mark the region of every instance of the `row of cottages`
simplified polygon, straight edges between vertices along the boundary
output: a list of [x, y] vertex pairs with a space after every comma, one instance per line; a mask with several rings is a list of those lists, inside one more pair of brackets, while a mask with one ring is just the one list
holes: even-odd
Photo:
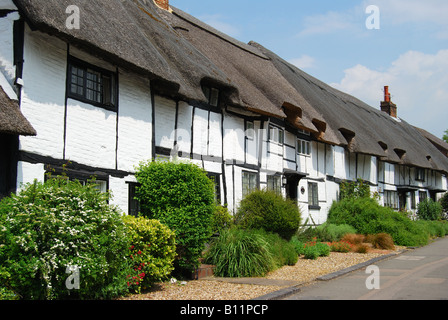
[[[300, 70], [257, 43], [241, 43], [161, 0], [77, 0], [0, 0], [0, 78], [1, 84], [0, 127], [2, 148], [0, 173], [2, 194], [19, 190], [22, 184], [45, 179], [46, 173], [66, 171], [68, 177], [88, 183], [94, 175], [99, 189], [113, 192], [113, 202], [128, 214], [137, 214], [139, 205], [134, 199], [136, 183], [134, 166], [149, 159], [187, 159], [204, 168], [215, 182], [218, 200], [234, 211], [245, 194], [257, 188], [269, 188], [297, 201], [305, 218], [312, 217], [315, 223], [324, 223], [333, 200], [337, 200], [340, 182], [362, 179], [381, 195], [382, 203], [393, 208], [414, 210], [420, 200], [447, 191], [448, 159], [425, 134], [397, 117], [396, 107], [386, 93], [381, 109], [371, 107], [353, 97], [334, 89]], [[26, 130], [8, 130], [8, 125]], [[8, 112], [18, 116], [2, 116]]]

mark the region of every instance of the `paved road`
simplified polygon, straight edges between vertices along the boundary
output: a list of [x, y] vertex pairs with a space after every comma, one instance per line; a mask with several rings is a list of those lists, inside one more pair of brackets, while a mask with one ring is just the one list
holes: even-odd
[[[448, 300], [448, 236], [427, 246], [406, 252], [394, 258], [376, 263], [377, 269], [370, 270], [365, 268], [337, 279], [325, 282], [319, 282], [303, 288], [296, 294], [285, 298], [285, 300]], [[375, 278], [376, 274], [380, 277]]]

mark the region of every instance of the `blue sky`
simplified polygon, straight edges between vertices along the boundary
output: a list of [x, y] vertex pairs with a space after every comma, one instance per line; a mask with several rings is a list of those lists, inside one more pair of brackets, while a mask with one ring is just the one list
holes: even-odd
[[[383, 87], [389, 84], [392, 95], [392, 101], [398, 105], [398, 115], [407, 122], [427, 130], [439, 137], [448, 129], [448, 1], [444, 0], [332, 0], [300, 1], [236, 0], [217, 1], [191, 0], [170, 0], [170, 4], [188, 13], [239, 40], [247, 43], [252, 40], [259, 43], [313, 76], [378, 108], [383, 96]], [[366, 21], [372, 14], [365, 11], [368, 5], [375, 5], [379, 10], [379, 29], [367, 29]]]

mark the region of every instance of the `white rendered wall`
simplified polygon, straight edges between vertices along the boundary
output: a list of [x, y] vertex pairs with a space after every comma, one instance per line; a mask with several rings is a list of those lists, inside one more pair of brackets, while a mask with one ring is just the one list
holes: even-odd
[[208, 140], [209, 136], [208, 123], [208, 111], [197, 108], [195, 108], [193, 123], [193, 154], [204, 155], [208, 155]]
[[128, 73], [120, 70], [119, 80], [118, 142], [117, 159], [118, 170], [133, 172], [140, 162], [150, 160], [152, 156], [152, 143], [151, 139], [152, 133], [152, 114], [151, 97], [149, 87], [149, 81], [133, 74]]
[[117, 128], [117, 113], [69, 98], [67, 102], [66, 135], [66, 159], [90, 166], [111, 169], [115, 169], [115, 160]]
[[52, 157], [56, 159], [62, 159], [64, 146], [64, 112], [66, 81], [67, 56], [65, 43], [53, 37], [48, 36], [42, 33], [30, 31], [29, 27], [26, 26], [24, 52], [24, 57], [25, 63], [23, 73], [24, 87], [23, 85], [21, 111], [38, 133], [36, 137], [20, 137], [20, 149], [42, 155]]
[[24, 184], [33, 183], [35, 179], [39, 182], [43, 182], [45, 178], [45, 169], [43, 164], [32, 164], [25, 162], [20, 161], [18, 162], [17, 185], [17, 189], [19, 192]]
[[184, 153], [189, 155], [191, 151], [191, 128], [193, 113], [193, 107], [189, 105], [185, 102], [179, 102], [178, 112], [177, 127], [177, 132], [176, 132], [178, 147], [180, 152]]
[[218, 113], [210, 112], [209, 121], [209, 129], [208, 133], [209, 137], [208, 139], [209, 143], [208, 148], [208, 153], [207, 155], [215, 157], [222, 157], [222, 127], [221, 125], [222, 115]]
[[175, 101], [158, 96], [155, 96], [155, 140], [156, 146], [171, 149], [174, 147], [174, 143], [175, 137], [174, 132], [175, 128], [176, 108], [176, 103]]
[[226, 160], [236, 160], [244, 164], [245, 153], [244, 146], [245, 137], [244, 128], [244, 120], [231, 115], [225, 115], [224, 120], [224, 153], [223, 158]]

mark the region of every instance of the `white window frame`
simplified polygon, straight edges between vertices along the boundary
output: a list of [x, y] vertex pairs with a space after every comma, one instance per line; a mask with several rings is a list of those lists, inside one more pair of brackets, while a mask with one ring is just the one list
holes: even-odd
[[267, 178], [267, 188], [269, 191], [273, 191], [279, 194], [281, 194], [282, 186], [282, 177], [279, 175], [268, 175]]
[[242, 194], [243, 198], [258, 188], [258, 173], [249, 171], [243, 171], [242, 174]]
[[[309, 141], [304, 140], [300, 139], [297, 139], [297, 152], [299, 155], [303, 155], [310, 156], [311, 154], [311, 142]], [[304, 153], [304, 149], [306, 149], [305, 151]]]
[[285, 134], [283, 129], [273, 125], [270, 125], [269, 128], [269, 141], [280, 145], [283, 145], [284, 143]]

